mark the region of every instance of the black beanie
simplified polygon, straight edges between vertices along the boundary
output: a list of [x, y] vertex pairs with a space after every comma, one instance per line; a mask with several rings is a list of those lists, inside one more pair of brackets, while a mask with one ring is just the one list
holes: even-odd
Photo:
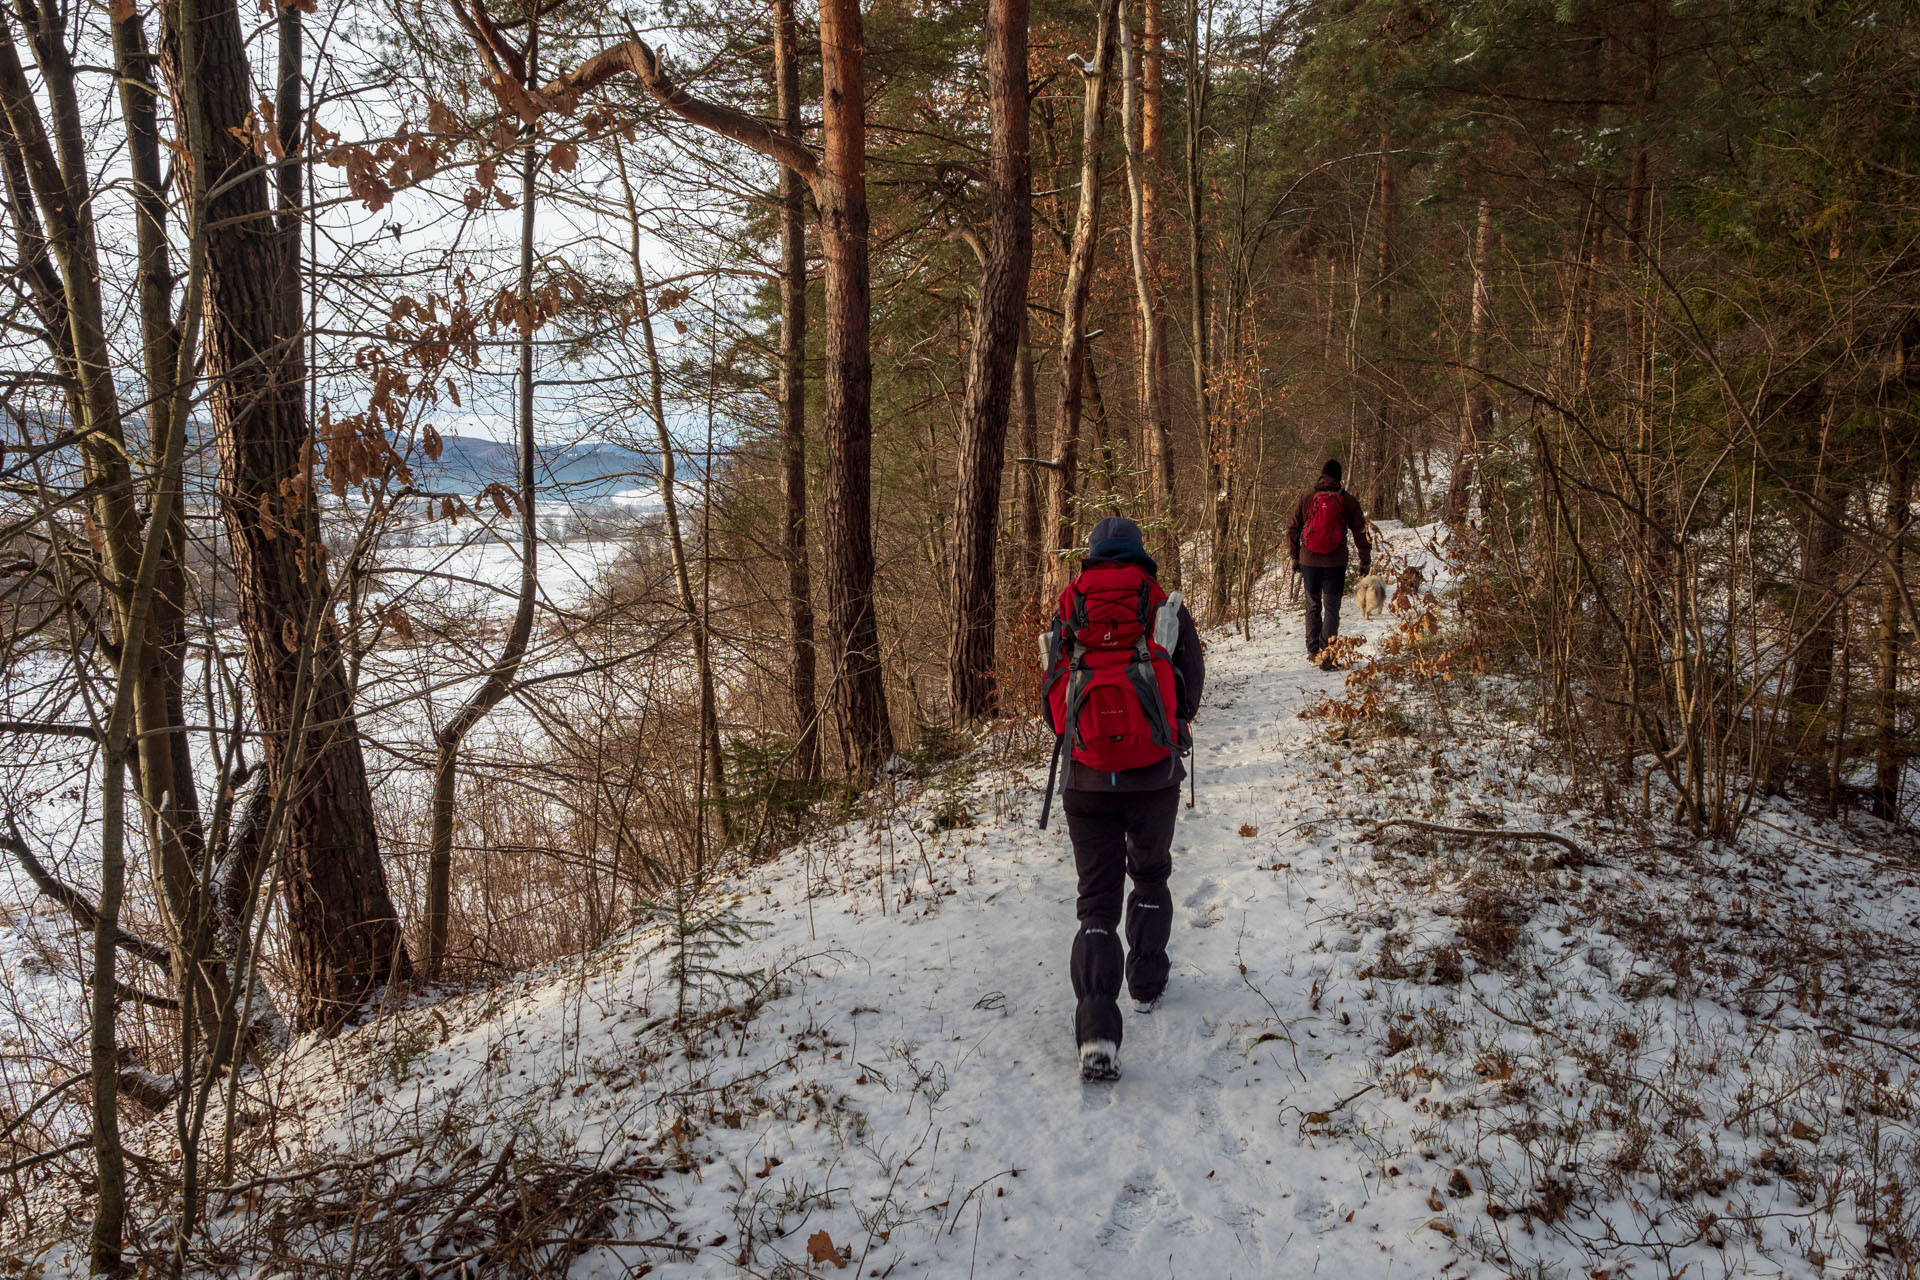
[[1338, 482], [1342, 480], [1342, 464], [1336, 459], [1330, 459], [1325, 464], [1321, 474]]
[[1157, 576], [1157, 563], [1145, 552], [1141, 530], [1136, 523], [1126, 517], [1110, 516], [1101, 520], [1094, 528], [1089, 539], [1087, 560], [1137, 564], [1151, 575]]

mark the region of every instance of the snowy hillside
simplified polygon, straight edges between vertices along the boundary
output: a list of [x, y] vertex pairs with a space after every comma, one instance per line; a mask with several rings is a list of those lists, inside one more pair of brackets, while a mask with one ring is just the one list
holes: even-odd
[[[268, 1175], [212, 1196], [208, 1257], [424, 1263], [421, 1274], [489, 1273], [711, 1275], [1273, 1277], [1869, 1275], [1913, 1237], [1917, 1207], [1881, 1190], [1914, 1183], [1916, 874], [1781, 809], [1761, 814], [1745, 847], [1708, 851], [1653, 823], [1613, 824], [1574, 807], [1536, 738], [1488, 708], [1500, 690], [1396, 685], [1389, 712], [1362, 714], [1345, 676], [1308, 667], [1291, 608], [1239, 635], [1212, 634], [1193, 803], [1175, 840], [1173, 982], [1155, 1012], [1129, 1016], [1118, 1084], [1082, 1085], [1074, 1065], [1067, 966], [1075, 883], [1064, 827], [1036, 830], [1045, 762], [1035, 733], [1010, 728], [913, 795], [729, 880], [713, 895], [590, 956], [492, 989], [390, 1011], [338, 1041], [307, 1043], [241, 1093], [240, 1150]], [[1577, 844], [1449, 839], [1369, 827], [1385, 816], [1555, 832]], [[1396, 619], [1348, 624], [1378, 650]], [[271, 1126], [246, 1125], [255, 1093], [273, 1097]]]

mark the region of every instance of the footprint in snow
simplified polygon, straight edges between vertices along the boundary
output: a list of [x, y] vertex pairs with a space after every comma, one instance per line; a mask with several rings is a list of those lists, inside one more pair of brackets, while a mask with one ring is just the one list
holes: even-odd
[[1189, 926], [1196, 929], [1206, 929], [1216, 922], [1214, 914], [1221, 904], [1217, 901], [1218, 885], [1213, 879], [1204, 879], [1184, 901], [1184, 906], [1195, 910], [1189, 918]]
[[1187, 1100], [1184, 1113], [1198, 1136], [1209, 1138], [1223, 1156], [1234, 1158], [1242, 1155], [1250, 1144], [1245, 1134], [1234, 1127], [1222, 1128], [1220, 1111], [1230, 1104], [1224, 1090], [1224, 1082], [1246, 1065], [1241, 1049], [1231, 1036], [1216, 1037], [1196, 1068], [1182, 1070], [1187, 1082], [1179, 1089]]
[[1156, 1226], [1175, 1236], [1188, 1236], [1202, 1233], [1206, 1227], [1184, 1208], [1177, 1191], [1163, 1171], [1142, 1168], [1135, 1171], [1126, 1178], [1117, 1194], [1107, 1222], [1098, 1230], [1097, 1239], [1101, 1246], [1135, 1252], [1144, 1245]]

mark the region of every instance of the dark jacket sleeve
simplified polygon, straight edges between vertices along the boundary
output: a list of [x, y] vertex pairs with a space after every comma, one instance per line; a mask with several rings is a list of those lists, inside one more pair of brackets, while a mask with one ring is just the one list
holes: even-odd
[[1359, 557], [1359, 575], [1364, 576], [1370, 572], [1372, 549], [1366, 530], [1367, 521], [1359, 500], [1348, 494], [1345, 506], [1346, 525], [1352, 536]]
[[1191, 722], [1197, 713], [1203, 691], [1205, 676], [1205, 663], [1202, 645], [1190, 613], [1183, 604], [1179, 611], [1179, 636], [1173, 657], [1176, 680], [1176, 717], [1183, 722]]
[[1300, 547], [1309, 494], [1297, 500], [1292, 516], [1287, 527], [1285, 536], [1289, 554], [1289, 562], [1296, 567], [1300, 564]]

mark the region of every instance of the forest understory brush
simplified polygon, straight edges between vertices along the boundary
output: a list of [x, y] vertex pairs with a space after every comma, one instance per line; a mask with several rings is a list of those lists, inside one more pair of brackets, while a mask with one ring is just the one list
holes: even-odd
[[1342, 1134], [1375, 1147], [1386, 1175], [1431, 1180], [1432, 1229], [1510, 1274], [1625, 1276], [1650, 1257], [1668, 1274], [1912, 1275], [1920, 1264], [1920, 941], [1920, 850], [1880, 822], [1820, 820], [1777, 796], [1760, 800], [1736, 839], [1699, 839], [1665, 817], [1662, 777], [1650, 780], [1650, 809], [1596, 768], [1575, 776], [1563, 742], [1542, 731], [1513, 678], [1491, 675], [1468, 638], [1414, 606], [1372, 657], [1356, 663], [1343, 689], [1302, 713], [1327, 722], [1315, 768], [1346, 807], [1336, 828], [1372, 846], [1352, 877], [1350, 980], [1381, 1013], [1377, 1104], [1305, 1117], [1302, 1133]]

